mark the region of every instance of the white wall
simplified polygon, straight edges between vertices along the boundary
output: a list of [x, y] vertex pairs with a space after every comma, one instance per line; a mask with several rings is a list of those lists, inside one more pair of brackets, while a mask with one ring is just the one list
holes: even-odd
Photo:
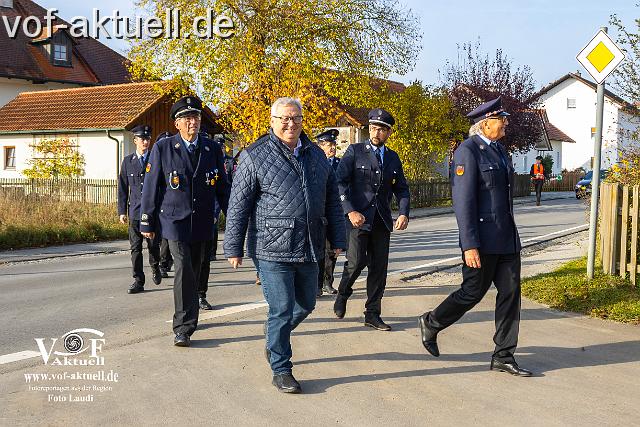
[[561, 173], [562, 169], [562, 162], [563, 142], [551, 140], [552, 150], [548, 151], [543, 151], [532, 149], [524, 153], [516, 153], [512, 155], [512, 163], [517, 174], [529, 174], [531, 166], [535, 161], [536, 156], [540, 155], [544, 157], [548, 155], [552, 156], [554, 162], [551, 174], [555, 175]]
[[[542, 105], [546, 110], [550, 122], [556, 125], [565, 133], [577, 142], [575, 143], [562, 143], [562, 168], [570, 170], [580, 167], [590, 170], [594, 149], [594, 140], [591, 134], [591, 128], [595, 127], [596, 115], [596, 91], [583, 83], [570, 78], [552, 89], [541, 97]], [[617, 161], [617, 148], [619, 144], [618, 124], [619, 118], [619, 105], [605, 97], [605, 104], [603, 130], [602, 167], [607, 168]], [[567, 98], [572, 98], [576, 100], [576, 108], [572, 109], [567, 108]]]
[[16, 97], [22, 92], [39, 91], [57, 89], [65, 89], [79, 87], [79, 85], [56, 83], [34, 84], [30, 81], [21, 79], [16, 79], [0, 78], [0, 108]]
[[[112, 137], [118, 139], [120, 146], [120, 155], [117, 159], [117, 143], [107, 137], [106, 131], [100, 132], [89, 132], [70, 135], [72, 137], [77, 137], [78, 151], [84, 155], [85, 161], [85, 173], [84, 178], [95, 179], [117, 179], [117, 170], [124, 156], [133, 152], [132, 136], [130, 132], [111, 132]], [[0, 178], [24, 178], [22, 171], [30, 166], [27, 161], [32, 158], [33, 152], [31, 145], [42, 135], [22, 134], [14, 135], [0, 135], [0, 155], [4, 155], [4, 146], [16, 146], [16, 170], [4, 170], [4, 156], [0, 167]]]

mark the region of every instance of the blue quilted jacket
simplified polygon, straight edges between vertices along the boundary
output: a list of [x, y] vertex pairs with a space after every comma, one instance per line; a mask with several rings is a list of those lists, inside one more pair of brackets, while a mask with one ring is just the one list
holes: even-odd
[[286, 262], [303, 262], [316, 261], [324, 255], [325, 240], [329, 239], [332, 249], [346, 249], [346, 236], [343, 211], [339, 200], [336, 174], [327, 161], [323, 151], [312, 143], [303, 132], [301, 136], [302, 147], [297, 160], [288, 148], [271, 131], [243, 151], [239, 159], [239, 165], [234, 177], [227, 215], [224, 245], [224, 253], [227, 258], [246, 256], [243, 249], [246, 235], [247, 256], [269, 261]]

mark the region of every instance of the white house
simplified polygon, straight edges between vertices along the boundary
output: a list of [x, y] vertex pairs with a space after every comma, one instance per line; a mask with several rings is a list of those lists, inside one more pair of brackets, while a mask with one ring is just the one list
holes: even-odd
[[[517, 173], [528, 173], [536, 155], [552, 154], [554, 161], [554, 174], [564, 169], [569, 170], [580, 168], [591, 170], [593, 161], [596, 112], [596, 84], [586, 79], [578, 73], [570, 73], [541, 89], [538, 95], [549, 121], [557, 126], [572, 141], [560, 141], [552, 142], [552, 150], [542, 150], [534, 149], [527, 153], [514, 155], [513, 160]], [[640, 117], [638, 109], [610, 91], [605, 91], [605, 102], [603, 128], [602, 169], [607, 169], [619, 161], [619, 150], [636, 142], [630, 136], [640, 125]]]
[[[153, 128], [152, 140], [165, 131], [177, 132], [168, 114], [173, 102], [170, 96], [165, 94], [169, 82], [144, 82], [82, 88], [31, 92], [24, 92], [0, 109], [0, 147], [3, 158], [3, 167], [0, 171], [0, 178], [23, 178], [22, 171], [30, 166], [29, 161], [39, 154], [33, 150], [33, 143], [43, 139], [64, 138], [70, 140], [85, 159], [85, 178], [96, 179], [113, 179], [117, 177], [122, 159], [134, 150], [132, 133], [128, 130], [139, 124], [149, 125]], [[219, 133], [220, 129], [211, 110], [205, 108], [201, 129], [209, 134]]]
[[19, 19], [22, 23], [26, 17], [39, 18], [43, 24], [42, 34], [30, 39], [24, 32], [21, 25], [15, 37], [10, 37], [4, 25], [0, 25], [0, 106], [4, 105], [23, 92], [40, 91], [110, 84], [126, 83], [131, 81], [126, 58], [92, 38], [73, 38], [65, 27], [66, 22], [59, 18], [55, 20], [49, 34], [44, 18], [48, 11], [31, 0], [0, 0], [0, 19], [6, 18], [11, 26]]

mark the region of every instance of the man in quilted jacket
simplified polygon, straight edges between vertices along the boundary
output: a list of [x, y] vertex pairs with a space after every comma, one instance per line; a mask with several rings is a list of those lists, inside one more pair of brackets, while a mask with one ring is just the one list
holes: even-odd
[[[265, 298], [269, 306], [268, 318], [265, 324], [266, 342], [265, 354], [273, 372], [272, 384], [282, 393], [299, 393], [302, 389], [292, 374], [290, 334], [315, 308], [318, 273], [317, 260], [323, 256], [326, 239], [337, 255], [346, 247], [344, 216], [338, 196], [336, 176], [325, 155], [302, 131], [302, 106], [299, 100], [291, 98], [279, 98], [272, 106], [269, 133], [261, 137], [241, 154], [238, 168], [234, 176], [225, 231], [224, 252], [233, 268], [240, 266], [245, 255], [252, 258], [258, 269]], [[246, 254], [244, 249], [246, 236]]]

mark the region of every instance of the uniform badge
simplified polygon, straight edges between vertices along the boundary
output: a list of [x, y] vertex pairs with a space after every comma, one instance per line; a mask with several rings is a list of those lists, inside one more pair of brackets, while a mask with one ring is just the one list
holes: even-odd
[[344, 195], [340, 195], [340, 200], [344, 202], [346, 200], [346, 196]]
[[461, 176], [464, 175], [465, 169], [464, 165], [457, 165], [456, 168], [456, 174], [457, 176]]
[[211, 179], [210, 181], [210, 185], [213, 186], [215, 185], [216, 181], [215, 179]]
[[145, 221], [148, 220], [148, 215], [146, 214], [142, 214], [141, 219], [141, 220]]
[[147, 163], [146, 167], [145, 171], [146, 169], [146, 173], [149, 173], [151, 168], [151, 164], [149, 163]]
[[174, 146], [174, 148], [178, 149], [179, 147], [180, 149], [180, 144], [178, 143], [177, 142]]

